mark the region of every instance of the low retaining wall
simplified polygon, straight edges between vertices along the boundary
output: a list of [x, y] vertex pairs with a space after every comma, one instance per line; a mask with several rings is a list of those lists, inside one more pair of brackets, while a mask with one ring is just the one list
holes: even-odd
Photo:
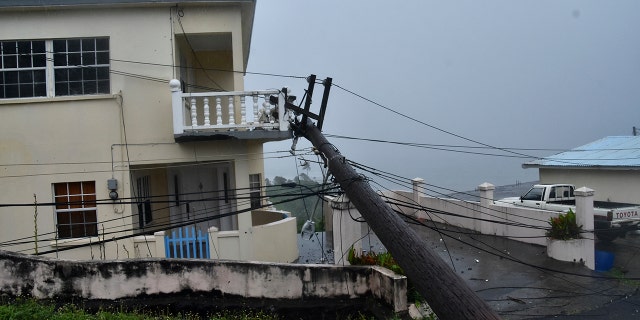
[[0, 294], [16, 297], [29, 296], [40, 299], [54, 299], [58, 301], [110, 301], [157, 298], [165, 301], [172, 296], [180, 297], [198, 295], [197, 301], [193, 301], [197, 305], [228, 306], [240, 303], [247, 307], [253, 306], [246, 301], [259, 301], [261, 305], [285, 307], [291, 305], [300, 308], [317, 306], [325, 301], [330, 306], [341, 300], [345, 305], [363, 303], [368, 300], [378, 301], [392, 311], [401, 313], [407, 311], [406, 288], [406, 278], [381, 267], [353, 266], [344, 267], [325, 265], [281, 264], [253, 262], [183, 259], [141, 259], [102, 261], [78, 261], [58, 260], [0, 251]]

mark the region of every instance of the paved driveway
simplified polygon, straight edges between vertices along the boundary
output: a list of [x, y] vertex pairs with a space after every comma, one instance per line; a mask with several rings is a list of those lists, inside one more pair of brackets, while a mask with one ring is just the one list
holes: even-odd
[[[547, 257], [545, 247], [527, 244], [499, 237], [474, 234], [466, 230], [460, 230], [439, 226], [442, 236], [436, 232], [421, 226], [414, 226], [424, 240], [446, 261], [455, 268], [456, 273], [494, 309], [505, 319], [628, 319], [632, 317], [640, 317], [640, 298], [635, 294], [640, 285], [640, 234], [629, 234], [626, 239], [619, 239], [609, 244], [597, 243], [596, 249], [609, 251], [615, 254], [614, 266], [610, 272], [594, 272], [578, 263], [561, 262]], [[609, 308], [615, 308], [613, 313]]]
[[[578, 263], [561, 262], [547, 257], [545, 247], [528, 244], [495, 236], [479, 235], [473, 232], [437, 225], [442, 234], [422, 226], [412, 226], [419, 234], [442, 259], [455, 268], [455, 272], [482, 298], [505, 319], [640, 319], [640, 296], [636, 293], [640, 285], [640, 234], [629, 233], [626, 239], [618, 239], [609, 244], [596, 242], [596, 249], [612, 252], [615, 256], [613, 268], [608, 272], [594, 272]], [[318, 233], [319, 237], [299, 240], [301, 252], [301, 263], [326, 263], [326, 259], [333, 262], [333, 256], [329, 246], [322, 237], [323, 233]], [[380, 251], [385, 250], [374, 234], [365, 238], [370, 244], [363, 244], [364, 248]]]

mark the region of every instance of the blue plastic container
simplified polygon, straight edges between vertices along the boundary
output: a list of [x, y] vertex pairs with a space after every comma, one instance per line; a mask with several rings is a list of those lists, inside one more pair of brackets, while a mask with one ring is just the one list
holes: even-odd
[[605, 251], [601, 251], [597, 250], [595, 252], [595, 270], [599, 272], [605, 272], [610, 270], [613, 266], [614, 259], [615, 257], [614, 253]]

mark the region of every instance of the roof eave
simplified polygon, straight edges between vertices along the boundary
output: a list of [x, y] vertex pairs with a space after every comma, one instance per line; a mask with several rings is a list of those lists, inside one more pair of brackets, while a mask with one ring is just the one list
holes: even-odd
[[582, 170], [586, 169], [601, 170], [640, 170], [640, 167], [636, 166], [591, 166], [587, 165], [581, 166], [555, 166], [551, 165], [529, 164], [522, 164], [523, 169], [535, 168], [540, 169], [554, 169], [558, 170], [569, 169], [575, 169]]
[[243, 4], [248, 3], [255, 9], [255, 0], [165, 0], [103, 0], [50, 0], [46, 1], [42, 0], [10, 0], [0, 2], [0, 11], [22, 10], [55, 9], [87, 8], [96, 7], [143, 7], [166, 6], [184, 5], [205, 4], [231, 4], [236, 3]]

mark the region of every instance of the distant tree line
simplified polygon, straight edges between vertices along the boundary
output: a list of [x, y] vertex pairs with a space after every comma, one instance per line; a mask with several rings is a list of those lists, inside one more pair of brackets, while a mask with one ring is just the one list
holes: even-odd
[[[298, 197], [302, 194], [307, 195], [320, 190], [322, 185], [311, 178], [305, 173], [301, 173], [292, 180], [279, 176], [274, 177], [273, 180], [265, 179], [266, 189], [266, 194], [274, 203]], [[290, 212], [292, 216], [297, 217], [297, 227], [299, 233], [303, 224], [311, 217], [315, 224], [315, 231], [324, 231], [324, 221], [322, 212], [323, 202], [317, 195], [309, 195], [308, 197], [284, 203], [274, 205], [277, 209]]]

